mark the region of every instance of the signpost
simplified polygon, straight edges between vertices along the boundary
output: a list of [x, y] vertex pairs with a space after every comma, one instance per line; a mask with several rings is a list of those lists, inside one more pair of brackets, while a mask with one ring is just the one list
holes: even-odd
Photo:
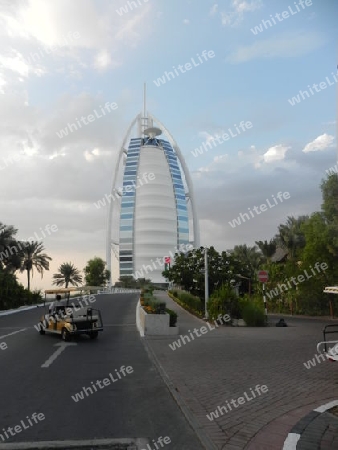
[[165, 256], [164, 259], [165, 266], [165, 270], [170, 270], [170, 268], [171, 258], [169, 256]]
[[264, 270], [260, 270], [259, 272], [258, 270], [258, 280], [263, 283], [263, 298], [265, 314], [265, 320], [267, 324], [267, 309], [265, 293], [265, 284], [268, 280], [268, 272]]

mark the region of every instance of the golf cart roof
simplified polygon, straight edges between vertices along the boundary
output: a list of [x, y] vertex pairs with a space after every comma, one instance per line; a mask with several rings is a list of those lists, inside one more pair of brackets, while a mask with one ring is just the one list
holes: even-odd
[[324, 291], [322, 292], [327, 293], [338, 294], [338, 286], [332, 286], [330, 287], [325, 287]]
[[45, 294], [57, 294], [68, 293], [76, 291], [83, 291], [98, 290], [102, 289], [102, 287], [94, 286], [82, 286], [78, 287], [73, 287], [65, 288], [51, 289], [45, 290]]
[[68, 293], [77, 290], [76, 288], [58, 288], [60, 289], [55, 289], [45, 290], [45, 294], [55, 294]]

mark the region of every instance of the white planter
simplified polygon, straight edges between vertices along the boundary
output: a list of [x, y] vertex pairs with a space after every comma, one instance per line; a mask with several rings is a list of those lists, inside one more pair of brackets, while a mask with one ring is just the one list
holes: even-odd
[[140, 331], [141, 335], [177, 335], [179, 332], [179, 327], [170, 327], [170, 317], [168, 313], [162, 314], [148, 314], [141, 306], [139, 301], [137, 308], [137, 316], [138, 314], [137, 322], [141, 330]]

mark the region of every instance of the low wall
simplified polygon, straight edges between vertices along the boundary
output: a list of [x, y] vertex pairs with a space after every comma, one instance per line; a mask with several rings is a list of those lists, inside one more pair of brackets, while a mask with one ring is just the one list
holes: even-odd
[[179, 327], [170, 327], [170, 317], [168, 313], [162, 314], [147, 314], [141, 306], [139, 301], [136, 310], [137, 317], [136, 319], [141, 336], [148, 335], [177, 335], [179, 332]]

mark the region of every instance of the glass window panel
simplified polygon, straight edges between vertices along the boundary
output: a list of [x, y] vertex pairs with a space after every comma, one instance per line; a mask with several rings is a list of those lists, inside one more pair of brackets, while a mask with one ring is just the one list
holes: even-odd
[[129, 238], [120, 238], [120, 243], [129, 244], [130, 244], [130, 249], [131, 247], [131, 239]]
[[180, 233], [181, 234], [185, 234], [183, 233], [189, 234], [189, 229], [181, 227], [178, 228], [178, 229]]
[[131, 256], [132, 254], [132, 252], [130, 251], [123, 250], [125, 251], [121, 251], [119, 252], [120, 256]]
[[121, 220], [126, 219], [132, 219], [134, 216], [134, 214], [121, 214]]
[[134, 215], [134, 208], [126, 207], [123, 206], [125, 205], [122, 205], [121, 212], [123, 212], [123, 214], [128, 214], [126, 213], [132, 214], [133, 217]]

